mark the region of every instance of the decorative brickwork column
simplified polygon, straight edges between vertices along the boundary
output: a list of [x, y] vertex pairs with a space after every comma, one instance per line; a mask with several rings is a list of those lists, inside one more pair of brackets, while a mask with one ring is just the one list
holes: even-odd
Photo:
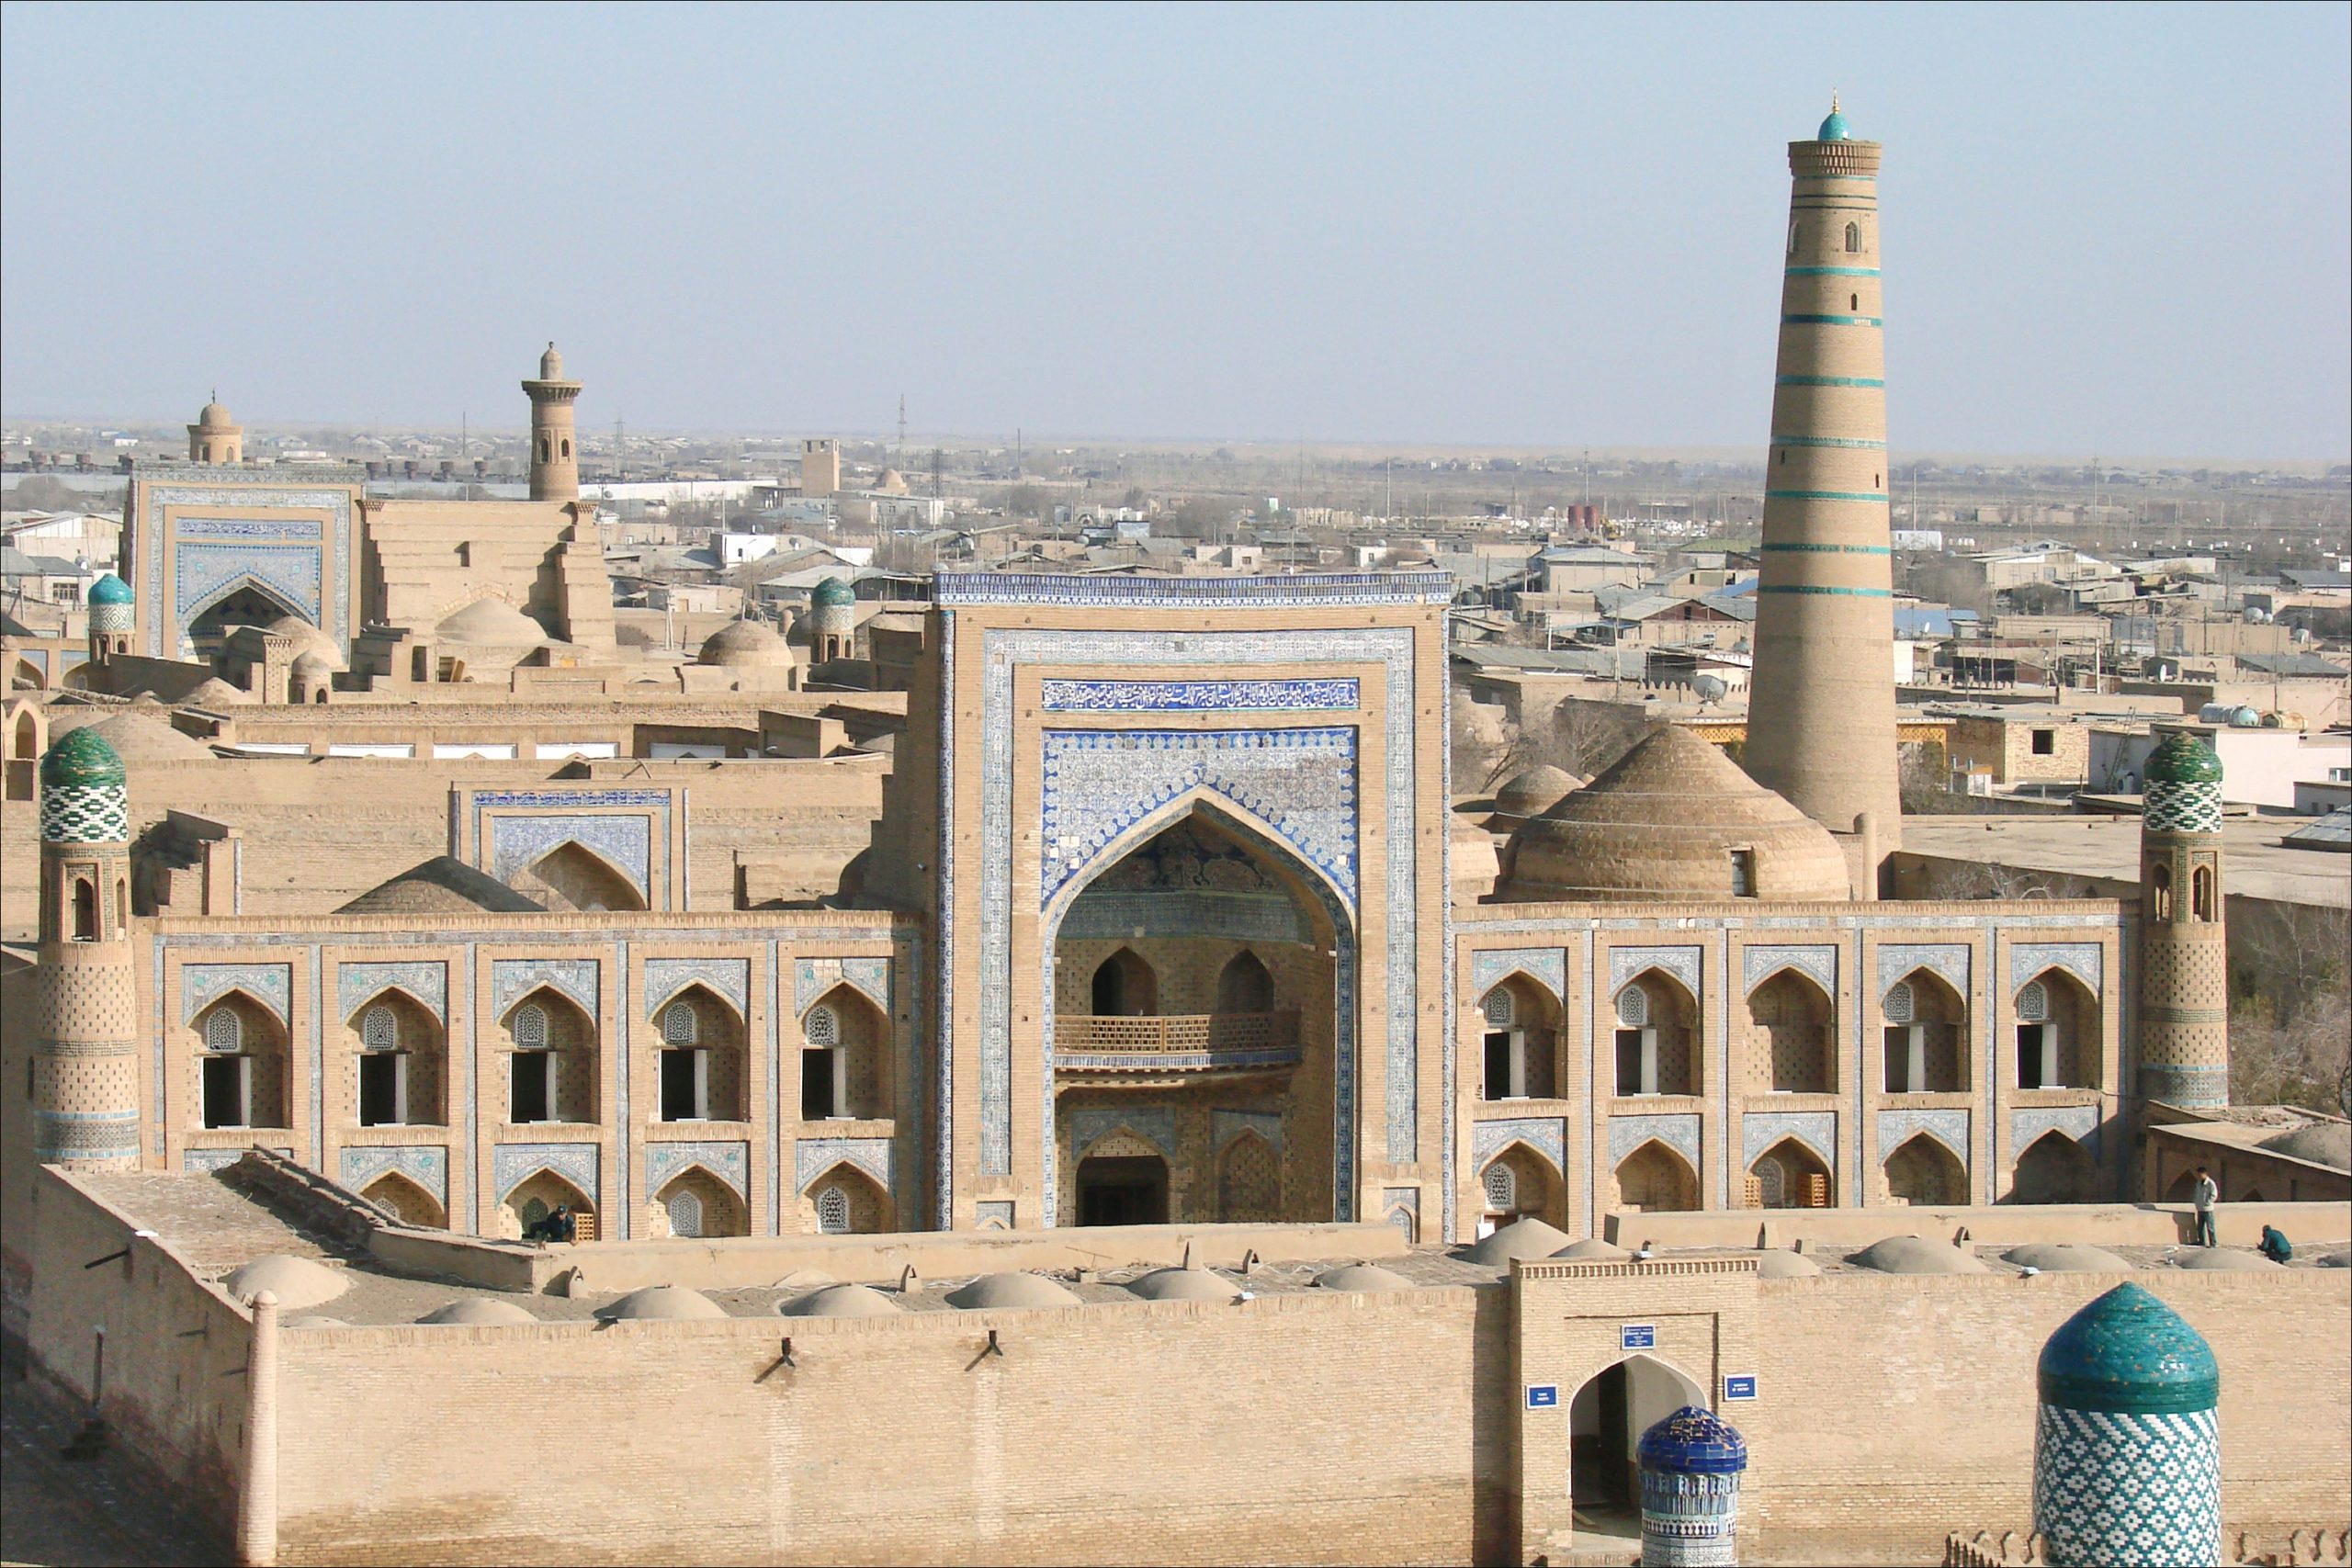
[[264, 1290], [253, 1301], [253, 1326], [248, 1369], [243, 1483], [240, 1493], [237, 1529], [237, 1562], [245, 1568], [268, 1568], [277, 1561], [277, 1386], [279, 1305], [275, 1292]]

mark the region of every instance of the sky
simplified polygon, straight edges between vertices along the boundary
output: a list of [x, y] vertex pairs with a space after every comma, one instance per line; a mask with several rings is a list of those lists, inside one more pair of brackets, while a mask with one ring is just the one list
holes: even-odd
[[2352, 6], [104, 6], [9, 4], [0, 14], [0, 405], [9, 417], [187, 418], [211, 390], [251, 423], [520, 425], [539, 347], [559, 341], [588, 423], [854, 434], [890, 430], [902, 395], [913, 434], [1545, 446], [1760, 446], [1769, 412], [1790, 140], [1809, 137], [1838, 90], [1857, 136], [1880, 141], [1891, 435], [1896, 450], [2344, 460], [2352, 428]]

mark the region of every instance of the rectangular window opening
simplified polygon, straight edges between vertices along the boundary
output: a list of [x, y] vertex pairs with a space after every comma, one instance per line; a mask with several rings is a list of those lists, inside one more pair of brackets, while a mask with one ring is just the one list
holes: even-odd
[[405, 1055], [393, 1052], [379, 1052], [360, 1057], [360, 1094], [359, 1119], [362, 1126], [396, 1125], [405, 1123]]
[[1755, 853], [1752, 849], [1734, 849], [1729, 852], [1731, 863], [1731, 890], [1734, 897], [1756, 897]]
[[512, 1093], [511, 1120], [517, 1123], [552, 1122], [550, 1053], [531, 1051], [514, 1053], [512, 1059]]
[[696, 1091], [702, 1076], [697, 1070], [699, 1049], [667, 1049], [660, 1052], [660, 1119], [666, 1122], [702, 1120], [700, 1098]]
[[2030, 746], [2032, 754], [2039, 756], [2054, 755], [2054, 730], [2038, 728], [2030, 731]]
[[202, 1063], [202, 1109], [205, 1128], [235, 1128], [248, 1125], [246, 1098], [248, 1061], [243, 1056], [226, 1055], [205, 1058]]
[[834, 1060], [837, 1052], [831, 1048], [808, 1048], [802, 1051], [801, 1112], [803, 1120], [823, 1120], [838, 1115], [835, 1089], [836, 1077]]

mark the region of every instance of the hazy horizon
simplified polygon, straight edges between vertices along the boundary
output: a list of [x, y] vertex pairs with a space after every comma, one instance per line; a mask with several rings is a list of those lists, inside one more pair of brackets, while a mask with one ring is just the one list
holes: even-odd
[[519, 427], [537, 348], [558, 339], [593, 428], [889, 434], [902, 392], [914, 434], [1023, 430], [1034, 443], [1746, 452], [1766, 438], [1790, 141], [1809, 136], [1838, 87], [1856, 134], [1883, 141], [1891, 439], [1909, 453], [2224, 464], [2342, 462], [2352, 446], [2352, 10], [2342, 7], [1414, 9], [87, 8], [12, 4], [0, 10], [0, 381], [8, 417], [184, 421], [212, 389], [250, 424]]

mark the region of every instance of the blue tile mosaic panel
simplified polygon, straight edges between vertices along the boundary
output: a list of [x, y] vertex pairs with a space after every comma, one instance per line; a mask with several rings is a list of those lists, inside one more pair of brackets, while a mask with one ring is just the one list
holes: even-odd
[[1123, 681], [1050, 679], [1040, 682], [1040, 706], [1047, 712], [1107, 713], [1180, 711], [1280, 712], [1283, 711], [1352, 710], [1360, 706], [1358, 680], [1351, 677], [1280, 680]]

